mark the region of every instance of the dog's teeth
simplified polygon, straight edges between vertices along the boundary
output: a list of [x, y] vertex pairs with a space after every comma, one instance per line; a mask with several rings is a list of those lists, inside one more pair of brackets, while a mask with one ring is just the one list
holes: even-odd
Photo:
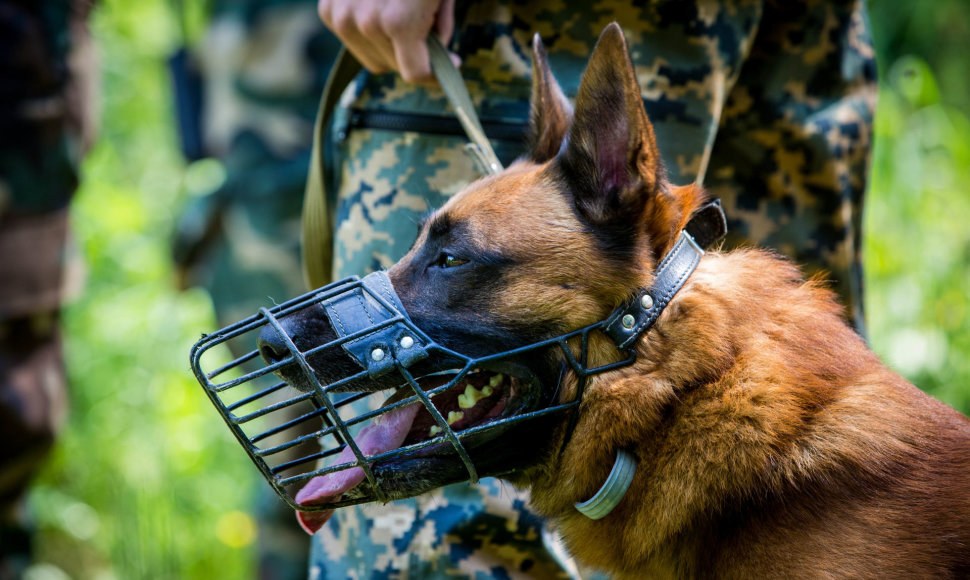
[[464, 417], [464, 413], [462, 412], [450, 411], [447, 418], [448, 425], [453, 425]]
[[467, 384], [464, 393], [458, 396], [458, 404], [460, 409], [468, 409], [474, 406], [477, 401], [480, 397], [480, 392], [471, 385]]
[[443, 430], [440, 426], [436, 425], [432, 425], [429, 429], [429, 437], [433, 437], [442, 432]]
[[[489, 396], [491, 393], [490, 387], [485, 387], [481, 390], [477, 389], [470, 384], [467, 384], [464, 393], [458, 396], [458, 404], [461, 409], [469, 409], [475, 406], [481, 398]], [[490, 392], [485, 392], [487, 390]]]
[[504, 376], [501, 374], [495, 374], [490, 380], [489, 384], [492, 388], [496, 387], [504, 380]]

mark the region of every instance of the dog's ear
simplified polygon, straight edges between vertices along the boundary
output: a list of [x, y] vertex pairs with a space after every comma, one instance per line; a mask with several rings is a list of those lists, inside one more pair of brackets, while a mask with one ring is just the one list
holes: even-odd
[[533, 77], [530, 121], [531, 137], [530, 158], [537, 163], [542, 163], [556, 156], [560, 150], [564, 138], [569, 128], [572, 117], [572, 107], [552, 74], [543, 44], [537, 32], [533, 39]]
[[579, 212], [592, 224], [603, 224], [620, 220], [627, 223], [640, 217], [650, 199], [658, 193], [665, 183], [661, 159], [657, 149], [653, 128], [646, 115], [634, 69], [621, 28], [612, 22], [601, 34], [581, 81], [568, 143], [561, 155], [562, 166], [570, 183]]

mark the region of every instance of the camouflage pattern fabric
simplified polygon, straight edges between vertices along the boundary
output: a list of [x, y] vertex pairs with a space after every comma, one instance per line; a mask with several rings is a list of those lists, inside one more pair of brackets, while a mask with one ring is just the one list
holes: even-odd
[[766, 3], [755, 41], [735, 82], [723, 104], [720, 122], [703, 182], [712, 196], [725, 200], [730, 229], [728, 244], [735, 246], [750, 242], [777, 249], [803, 266], [808, 274], [824, 273], [846, 305], [849, 322], [865, 337], [862, 258], [862, 211], [872, 140], [872, 125], [876, 99], [875, 57], [864, 1], [840, 2], [779, 2]]
[[31, 533], [22, 499], [31, 480], [43, 464], [66, 417], [67, 391], [59, 324], [59, 307], [80, 287], [79, 264], [74, 254], [68, 224], [67, 206], [77, 186], [80, 158], [91, 138], [90, 89], [92, 64], [85, 22], [91, 3], [67, 0], [39, 2], [0, 0], [0, 442], [0, 578], [19, 578], [31, 561]]
[[314, 119], [321, 90], [340, 43], [319, 24], [313, 0], [214, 1], [208, 29], [195, 53], [203, 80], [204, 106], [201, 112], [204, 142], [208, 155], [220, 159], [226, 168], [226, 181], [215, 191], [187, 207], [176, 231], [174, 255], [186, 285], [202, 285], [210, 290], [220, 322], [229, 323], [251, 314], [270, 300], [279, 302], [304, 291], [299, 259], [300, 215]]
[[[553, 70], [567, 95], [574, 98], [590, 50], [607, 22], [618, 21], [627, 36], [645, 100], [671, 180], [676, 183], [700, 182], [724, 202], [732, 231], [728, 245], [758, 243], [772, 246], [805, 264], [809, 273], [825, 269], [848, 307], [849, 316], [859, 330], [863, 329], [859, 231], [875, 97], [875, 68], [864, 3], [800, 0], [714, 2], [673, 0], [650, 2], [459, 2], [456, 15], [459, 28], [451, 48], [463, 58], [462, 71], [485, 126], [522, 126], [527, 122], [531, 35], [538, 31], [546, 44]], [[477, 176], [472, 160], [461, 150], [465, 137], [445, 135], [415, 115], [441, 116], [449, 108], [440, 91], [406, 84], [396, 76], [363, 74], [344, 97], [344, 109], [335, 127], [337, 157], [334, 271], [335, 278], [388, 267], [406, 252], [414, 238], [419, 219]], [[341, 509], [314, 538], [311, 578], [555, 578], [578, 575], [554, 555], [556, 544], [528, 508], [527, 495], [491, 478], [476, 485], [459, 485], [386, 506], [364, 505]], [[494, 138], [497, 152], [505, 164], [522, 152], [522, 141]]]
[[92, 137], [90, 102], [91, 62], [85, 19], [91, 2], [60, 0], [43, 4], [0, 0], [0, 257], [0, 320], [25, 316], [57, 309], [70, 291], [72, 278], [65, 275], [65, 268], [71, 266], [66, 208], [78, 184], [80, 160]]

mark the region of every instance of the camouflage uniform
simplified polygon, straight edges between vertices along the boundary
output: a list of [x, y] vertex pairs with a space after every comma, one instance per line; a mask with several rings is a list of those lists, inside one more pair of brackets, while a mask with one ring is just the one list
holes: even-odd
[[18, 577], [30, 559], [30, 537], [25, 527], [22, 499], [28, 483], [44, 461], [65, 418], [67, 392], [58, 319], [61, 303], [79, 287], [78, 263], [73, 255], [66, 208], [77, 186], [80, 158], [91, 138], [90, 91], [90, 56], [85, 21], [91, 2], [52, 1], [44, 3], [1, 0], [0, 5], [0, 443], [0, 577]]
[[[615, 19], [624, 28], [660, 149], [673, 183], [700, 182], [724, 202], [732, 232], [728, 245], [753, 242], [773, 246], [806, 265], [808, 272], [826, 269], [847, 305], [852, 322], [862, 330], [860, 223], [875, 97], [875, 64], [863, 1], [832, 2], [801, 0], [595, 2], [458, 1], [458, 28], [451, 48], [463, 58], [462, 73], [499, 155], [506, 163], [522, 152], [521, 132], [527, 120], [530, 79], [530, 39], [538, 31], [547, 46], [551, 65], [567, 96], [574, 97], [592, 46], [604, 26]], [[440, 91], [408, 85], [396, 76], [363, 74], [344, 96], [344, 108], [335, 124], [337, 164], [334, 278], [389, 267], [409, 249], [420, 218], [477, 176], [471, 159], [461, 150], [466, 138], [448, 131], [437, 118], [449, 108]], [[315, 536], [311, 578], [565, 577], [571, 573], [546, 548], [555, 546], [527, 506], [527, 496], [492, 478], [477, 485], [455, 485], [412, 500], [344, 508]]]
[[217, 190], [189, 206], [180, 220], [175, 246], [175, 257], [185, 283], [202, 285], [211, 291], [219, 321], [229, 323], [249, 315], [270, 300], [281, 301], [304, 291], [299, 259], [300, 217], [313, 123], [320, 94], [340, 43], [319, 24], [313, 0], [227, 0], [214, 3], [206, 35], [195, 53], [203, 84], [202, 129], [206, 154], [223, 161], [227, 178]]

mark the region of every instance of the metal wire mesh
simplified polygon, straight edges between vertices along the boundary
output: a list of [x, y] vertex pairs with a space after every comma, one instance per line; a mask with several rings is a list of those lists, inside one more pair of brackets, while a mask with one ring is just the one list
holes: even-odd
[[[632, 363], [632, 354], [618, 362], [591, 369], [586, 366], [590, 332], [601, 330], [600, 323], [562, 336], [475, 360], [436, 344], [402, 314], [353, 276], [293, 299], [203, 337], [191, 350], [191, 363], [195, 375], [234, 436], [278, 495], [296, 510], [311, 511], [390, 499], [373, 472], [376, 464], [436, 445], [449, 445], [468, 474], [468, 481], [476, 481], [480, 475], [463, 442], [486, 430], [530, 420], [570, 408], [578, 402], [588, 376]], [[580, 393], [573, 402], [548, 406], [455, 431], [430, 399], [456, 386], [479, 367], [504, 358], [549, 348], [559, 348], [564, 367], [578, 375]], [[322, 385], [308, 359], [395, 323], [404, 326], [450, 363], [451, 380], [425, 391], [406, 366], [396, 362], [401, 388], [411, 388], [411, 393], [387, 405], [387, 392], [346, 392], [349, 387], [368, 378], [367, 369]], [[310, 308], [345, 292], [367, 292], [388, 311], [387, 319], [368, 329], [300, 351], [282, 327], [280, 321], [306, 308]], [[441, 430], [437, 436], [368, 457], [354, 440], [363, 427], [383, 415], [419, 400]], [[361, 467], [368, 485], [361, 490], [322, 505], [306, 506], [295, 502], [296, 490], [315, 476]], [[268, 326], [272, 326], [287, 345], [288, 355], [270, 364], [264, 363], [256, 346], [259, 333]], [[297, 367], [309, 389], [298, 390], [277, 376], [279, 369]], [[350, 445], [354, 459], [341, 461], [336, 459]]]

